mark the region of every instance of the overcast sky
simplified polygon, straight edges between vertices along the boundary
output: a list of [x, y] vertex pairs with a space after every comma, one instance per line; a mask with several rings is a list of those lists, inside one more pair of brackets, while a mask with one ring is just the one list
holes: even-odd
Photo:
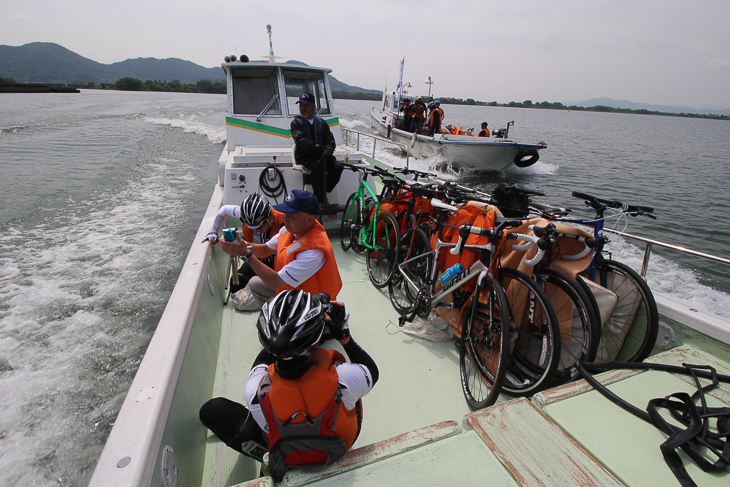
[[0, 0], [0, 44], [18, 46], [35, 41], [54, 42], [90, 59], [107, 64], [138, 57], [181, 58], [208, 67], [218, 66], [227, 54], [246, 55], [255, 60], [269, 52], [266, 24], [272, 24], [274, 53], [279, 56], [333, 69], [333, 75], [345, 83], [371, 89], [396, 88], [400, 60], [405, 57], [404, 81], [413, 84], [412, 94], [426, 94], [429, 88], [424, 82], [430, 75], [433, 95], [503, 102], [528, 100], [571, 102], [600, 96], [661, 105], [730, 107], [730, 1], [722, 0], [594, 0], [459, 0], [364, 0], [252, 1], [238, 0], [140, 0], [102, 1]]

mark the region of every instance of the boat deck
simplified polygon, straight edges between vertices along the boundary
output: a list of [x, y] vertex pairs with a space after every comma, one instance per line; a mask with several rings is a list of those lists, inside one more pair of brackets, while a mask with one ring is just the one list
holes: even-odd
[[[471, 413], [461, 391], [457, 350], [453, 341], [433, 342], [400, 332], [386, 290], [376, 290], [368, 279], [364, 255], [341, 251], [337, 237], [331, 238], [344, 284], [339, 299], [345, 302], [351, 314], [350, 324], [353, 336], [372, 356], [380, 368], [380, 378], [374, 389], [363, 399], [364, 417], [362, 432], [352, 450], [336, 463], [315, 472], [290, 471], [280, 485], [486, 485], [677, 485], [676, 480], [664, 461], [658, 446], [667, 438], [661, 432], [619, 408], [581, 381], [538, 394], [531, 400], [501, 396], [497, 406]], [[212, 394], [243, 402], [245, 382], [253, 359], [260, 349], [255, 323], [258, 313], [238, 312], [230, 304], [223, 310], [219, 357]], [[221, 486], [275, 485], [270, 477], [258, 478], [259, 464], [228, 448], [208, 431], [202, 485]], [[686, 378], [661, 372], [614, 371], [602, 375], [616, 393], [643, 409], [649, 399], [680, 391], [694, 391]], [[715, 365], [720, 373], [730, 374], [730, 347], [714, 343], [712, 353], [703, 353], [706, 344], [685, 342], [679, 332], [679, 348], [651, 357], [651, 361], [675, 364], [685, 362]], [[681, 453], [689, 472], [698, 485], [727, 485], [729, 472], [718, 474], [704, 473]], [[711, 405], [730, 405], [730, 388], [724, 385], [710, 397]], [[324, 346], [338, 348], [339, 344], [331, 340]]]

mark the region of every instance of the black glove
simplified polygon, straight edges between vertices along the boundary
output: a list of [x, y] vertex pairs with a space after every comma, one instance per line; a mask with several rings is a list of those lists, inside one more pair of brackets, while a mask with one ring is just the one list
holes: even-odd
[[332, 335], [336, 340], [340, 341], [350, 336], [349, 323], [348, 325], [349, 314], [344, 305], [330, 304], [330, 309], [328, 313], [331, 319], [330, 321], [325, 321]]

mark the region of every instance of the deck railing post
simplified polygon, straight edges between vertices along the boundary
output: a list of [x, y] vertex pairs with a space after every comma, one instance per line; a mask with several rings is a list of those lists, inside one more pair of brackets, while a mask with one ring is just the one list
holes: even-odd
[[648, 269], [649, 260], [651, 253], [652, 248], [652, 244], [650, 243], [646, 243], [645, 251], [640, 274], [642, 277], [646, 278], [646, 273]]

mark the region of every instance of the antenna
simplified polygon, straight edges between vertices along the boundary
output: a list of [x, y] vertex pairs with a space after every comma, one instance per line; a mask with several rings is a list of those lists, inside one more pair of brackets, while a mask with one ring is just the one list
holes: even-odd
[[269, 63], [274, 63], [279, 56], [275, 56], [274, 54], [272, 40], [272, 28], [271, 24], [267, 24], [267, 30], [269, 38], [270, 47], [270, 51], [268, 56], [263, 56], [268, 59]]

